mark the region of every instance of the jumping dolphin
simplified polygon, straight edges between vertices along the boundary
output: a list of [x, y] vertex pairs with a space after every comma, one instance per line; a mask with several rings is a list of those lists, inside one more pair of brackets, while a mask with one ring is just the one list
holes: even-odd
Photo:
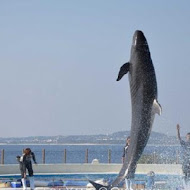
[[[110, 186], [106, 187], [108, 190], [116, 186], [125, 178], [129, 179], [133, 179], [138, 161], [148, 141], [151, 131], [154, 119], [156, 113], [161, 115], [161, 107], [157, 100], [157, 85], [154, 67], [151, 59], [151, 55], [149, 49], [147, 41], [142, 31], [137, 30], [134, 34], [132, 43], [130, 61], [124, 64], [120, 69], [117, 80], [118, 82], [125, 74], [129, 73], [129, 80], [131, 96], [132, 116], [131, 128], [130, 143], [123, 165], [117, 177]], [[101, 189], [100, 184], [92, 183], [96, 189]], [[103, 185], [102, 188], [106, 188]]]

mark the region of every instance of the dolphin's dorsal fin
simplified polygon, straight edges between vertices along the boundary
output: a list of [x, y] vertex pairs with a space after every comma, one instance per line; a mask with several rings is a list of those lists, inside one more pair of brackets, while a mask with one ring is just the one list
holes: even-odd
[[117, 80], [118, 82], [126, 73], [127, 75], [127, 71], [128, 72], [130, 67], [130, 63], [128, 62], [124, 64], [120, 69]]
[[154, 113], [158, 113], [156, 114], [161, 115], [162, 111], [161, 105], [160, 105], [156, 99], [154, 99], [153, 105], [153, 109]]

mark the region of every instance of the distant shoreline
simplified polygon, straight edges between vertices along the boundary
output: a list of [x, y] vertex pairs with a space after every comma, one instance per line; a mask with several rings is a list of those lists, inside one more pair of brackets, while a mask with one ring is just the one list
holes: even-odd
[[[106, 135], [105, 134], [95, 135], [82, 135], [62, 136], [39, 136], [19, 137], [14, 137], [6, 138], [0, 137], [0, 145], [30, 145], [53, 145], [51, 146], [57, 145], [72, 146], [70, 145], [81, 146], [110, 146], [125, 145], [126, 138], [130, 135], [130, 131], [121, 131]], [[165, 134], [156, 132], [151, 132], [147, 147], [148, 146], [177, 146], [179, 145], [179, 141], [177, 140], [176, 136], [169, 136]]]

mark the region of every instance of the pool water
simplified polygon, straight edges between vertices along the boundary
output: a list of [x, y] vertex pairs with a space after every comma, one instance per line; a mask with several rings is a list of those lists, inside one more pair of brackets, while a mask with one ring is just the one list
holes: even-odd
[[[65, 183], [63, 184], [74, 184], [74, 182], [79, 185], [84, 186], [88, 184], [88, 179], [95, 181], [95, 180], [102, 179], [109, 182], [109, 183], [115, 179], [117, 175], [118, 174], [110, 174], [104, 173], [106, 174], [46, 174], [40, 175], [38, 174], [34, 175], [35, 179], [35, 180], [48, 181], [52, 181], [61, 180]], [[166, 175], [160, 174], [162, 175], [155, 175], [155, 185], [157, 188], [155, 189], [159, 189], [160, 188], [164, 190], [170, 190], [183, 189], [181, 188], [183, 185], [183, 177], [178, 175]], [[138, 184], [138, 182], [142, 182], [146, 184], [148, 177], [147, 175], [143, 174], [136, 174], [135, 176], [135, 180]], [[20, 175], [3, 175], [5, 176], [0, 176], [0, 180], [18, 180], [21, 178]], [[121, 188], [124, 184], [124, 182], [123, 181], [120, 185]]]

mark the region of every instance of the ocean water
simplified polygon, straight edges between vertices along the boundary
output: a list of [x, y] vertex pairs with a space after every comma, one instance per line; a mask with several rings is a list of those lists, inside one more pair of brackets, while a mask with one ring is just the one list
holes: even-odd
[[[66, 163], [86, 163], [86, 151], [88, 148], [88, 162], [91, 163], [93, 159], [98, 159], [100, 163], [108, 163], [108, 150], [112, 151], [111, 152], [111, 163], [121, 163], [121, 159], [123, 152], [123, 146], [119, 145], [0, 145], [0, 150], [5, 149], [4, 150], [5, 154], [4, 159], [5, 164], [17, 164], [16, 157], [17, 155], [21, 155], [23, 149], [28, 147], [32, 149], [36, 156], [36, 159], [39, 164], [42, 163], [42, 150], [45, 149], [45, 163], [64, 163], [64, 151], [66, 148]], [[157, 158], [151, 162], [160, 163], [180, 163], [182, 159], [181, 160], [181, 155], [180, 146], [146, 146], [145, 151], [144, 149], [143, 155], [147, 155]], [[0, 151], [0, 157], [2, 152]]]

